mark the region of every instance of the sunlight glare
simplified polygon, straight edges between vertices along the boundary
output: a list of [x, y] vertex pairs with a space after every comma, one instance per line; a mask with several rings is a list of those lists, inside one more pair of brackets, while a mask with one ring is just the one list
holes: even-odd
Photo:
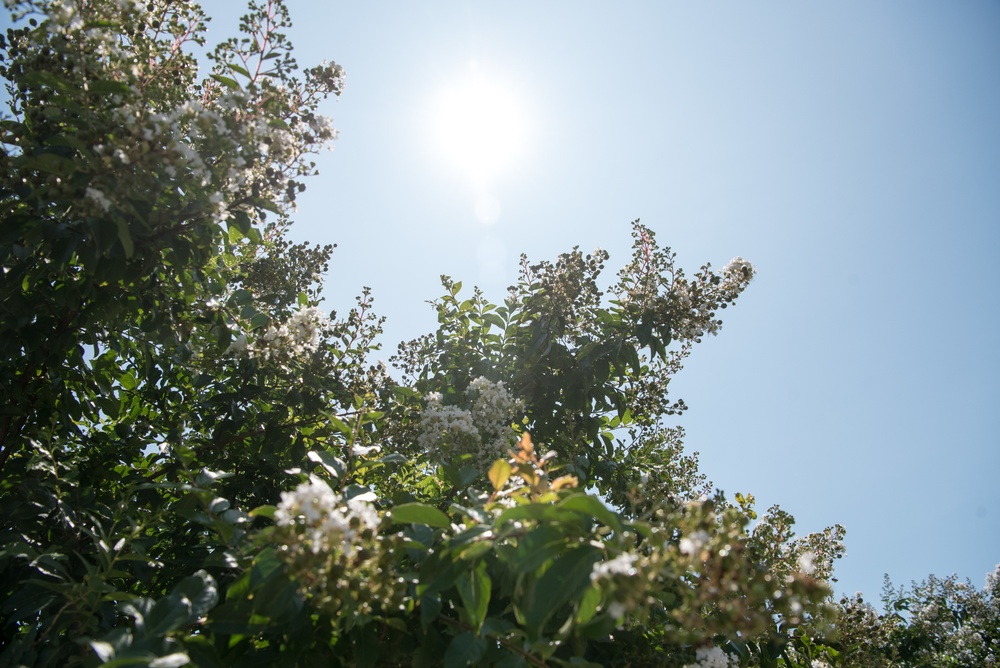
[[461, 170], [476, 183], [480, 185], [499, 176], [513, 165], [524, 144], [524, 117], [514, 94], [498, 82], [475, 76], [444, 90], [437, 100], [434, 111], [434, 138], [437, 148], [451, 164]]

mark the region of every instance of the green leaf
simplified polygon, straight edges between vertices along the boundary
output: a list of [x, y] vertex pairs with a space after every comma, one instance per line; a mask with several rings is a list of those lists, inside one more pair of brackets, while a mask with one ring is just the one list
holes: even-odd
[[276, 510], [276, 506], [272, 505], [262, 505], [249, 511], [248, 516], [252, 518], [261, 517], [272, 519]]
[[531, 639], [535, 640], [544, 633], [544, 626], [549, 619], [560, 607], [581, 594], [583, 589], [590, 586], [590, 577], [593, 564], [601, 558], [597, 547], [585, 546], [571, 550], [558, 558], [539, 580], [520, 607], [525, 617], [525, 625]]
[[243, 67], [233, 63], [228, 63], [226, 66], [231, 70], [248, 78], [252, 75]]
[[496, 461], [491, 468], [488, 474], [490, 480], [493, 485], [495, 490], [501, 490], [511, 476], [511, 466], [509, 462], [501, 459]]
[[231, 78], [216, 74], [212, 74], [211, 78], [218, 82], [222, 84], [231, 90], [239, 90], [240, 86], [238, 82]]
[[131, 92], [129, 85], [123, 82], [111, 80], [99, 79], [88, 82], [88, 90], [95, 93], [102, 94], [115, 94], [126, 95]]
[[56, 175], [65, 178], [72, 174], [76, 171], [78, 164], [75, 160], [55, 153], [46, 152], [40, 154], [23, 158], [23, 166], [28, 169], [32, 169]]
[[580, 511], [589, 515], [595, 518], [616, 531], [621, 530], [621, 525], [618, 516], [609, 509], [596, 497], [586, 494], [575, 494], [564, 499], [556, 505], [562, 508]]
[[195, 618], [202, 617], [218, 603], [219, 598], [218, 587], [215, 579], [204, 570], [200, 570], [194, 574], [184, 579], [174, 589], [174, 593], [185, 596], [190, 602], [191, 613]]
[[394, 507], [387, 513], [386, 517], [395, 523], [412, 524], [425, 524], [433, 527], [446, 528], [451, 527], [451, 521], [447, 515], [440, 510], [429, 505], [417, 502], [398, 505]]
[[135, 244], [132, 243], [132, 234], [128, 228], [128, 221], [119, 216], [115, 216], [115, 224], [118, 228], [118, 240], [122, 242], [122, 246], [125, 250], [125, 257], [130, 258], [135, 254]]
[[173, 593], [155, 602], [149, 615], [145, 617], [144, 633], [148, 636], [159, 637], [167, 634], [187, 624], [192, 618], [192, 602], [184, 595], [177, 593]]
[[578, 605], [575, 620], [578, 624], [583, 624], [593, 618], [602, 599], [602, 595], [599, 588], [592, 586], [586, 590]]
[[359, 668], [371, 668], [377, 665], [382, 645], [376, 632], [375, 625], [369, 624], [355, 630], [351, 635], [351, 643], [353, 647], [355, 664]]
[[466, 632], [455, 637], [449, 645], [444, 656], [444, 668], [455, 668], [478, 665], [486, 649], [485, 641], [470, 632]]
[[256, 313], [251, 319], [249, 327], [250, 330], [256, 330], [262, 328], [270, 323], [270, 318], [266, 314], [260, 313]]
[[552, 526], [542, 526], [519, 538], [515, 553], [511, 556], [513, 560], [510, 565], [518, 573], [528, 573], [538, 570], [545, 564], [564, 552], [567, 547], [567, 538], [559, 528]]
[[241, 288], [235, 291], [232, 295], [229, 300], [231, 304], [241, 306], [250, 304], [253, 300], [253, 293], [249, 290]]
[[442, 604], [439, 596], [424, 595], [420, 597], [419, 602], [421, 625], [425, 631], [429, 626], [435, 622], [442, 609]]
[[492, 582], [486, 571], [486, 562], [480, 562], [475, 569], [461, 575], [455, 583], [468, 616], [468, 622], [478, 633], [486, 616], [487, 611], [491, 596]]
[[310, 451], [307, 455], [310, 460], [320, 464], [333, 476], [339, 479], [346, 473], [347, 469], [346, 463], [332, 453], [327, 451]]
[[638, 325], [636, 333], [639, 344], [644, 347], [648, 345], [652, 336], [652, 323], [644, 320]]

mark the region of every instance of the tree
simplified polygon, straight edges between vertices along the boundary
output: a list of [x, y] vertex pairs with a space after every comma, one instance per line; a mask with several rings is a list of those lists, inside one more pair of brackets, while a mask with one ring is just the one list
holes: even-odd
[[963, 582], [953, 575], [945, 578], [931, 577], [910, 587], [893, 587], [887, 576], [882, 599], [885, 612], [880, 614], [859, 595], [841, 600], [838, 627], [840, 633], [837, 643], [846, 659], [858, 665], [915, 667], [948, 666], [996, 666], [1000, 652], [1000, 565], [993, 572], [987, 575], [984, 588], [980, 590], [967, 581]]
[[366, 292], [344, 316], [319, 309], [320, 277], [333, 249], [288, 242], [291, 206], [315, 167], [308, 157], [337, 136], [318, 104], [343, 89], [344, 73], [335, 63], [299, 70], [285, 36], [289, 16], [280, 0], [251, 2], [240, 36], [212, 51], [212, 74], [202, 81], [189, 47], [203, 44], [204, 16], [185, 0], [15, 0], [7, 3], [21, 21], [0, 42], [11, 115], [2, 124], [0, 331], [3, 412], [0, 416], [0, 556], [2, 659], [6, 665], [658, 665], [798, 665], [837, 658], [836, 649], [820, 641], [830, 629], [832, 562], [842, 554], [841, 527], [796, 539], [791, 516], [775, 507], [758, 519], [751, 496], [712, 494], [693, 457], [683, 452], [681, 430], [663, 424], [685, 406], [668, 398], [669, 382], [702, 337], [720, 330], [719, 311], [733, 304], [754, 275], [753, 266], [738, 257], [719, 272], [706, 265], [689, 278], [647, 227], [634, 223], [634, 254], [605, 295], [600, 278], [608, 254], [573, 250], [550, 263], [522, 261], [520, 280], [501, 305], [445, 276], [436, 332], [401, 346], [394, 359], [401, 381], [372, 360], [381, 323]]

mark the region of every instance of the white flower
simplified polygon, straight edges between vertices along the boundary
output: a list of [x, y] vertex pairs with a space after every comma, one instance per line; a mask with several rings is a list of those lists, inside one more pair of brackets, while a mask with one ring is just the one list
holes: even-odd
[[266, 359], [273, 357], [300, 357], [318, 350], [323, 330], [329, 326], [329, 318], [317, 307], [307, 307], [296, 312], [283, 324], [278, 327], [270, 326], [256, 343], [252, 352]]
[[627, 606], [623, 603], [616, 601], [609, 604], [608, 611], [611, 616], [616, 619], [619, 619], [624, 616], [627, 611]]
[[274, 516], [276, 523], [280, 526], [289, 526], [297, 523], [300, 518], [304, 518], [306, 524], [313, 524], [332, 513], [338, 502], [338, 497], [322, 479], [312, 476], [309, 481], [301, 484], [294, 490], [290, 492], [282, 492], [281, 499]]
[[297, 353], [314, 351], [318, 348], [322, 328], [328, 324], [328, 317], [318, 307], [310, 307], [300, 310], [293, 314], [285, 326], [291, 338], [291, 344]]
[[996, 592], [1000, 595], [1000, 562], [995, 566], [994, 570], [986, 575], [985, 585], [985, 589], [989, 591], [999, 590]]
[[367, 456], [373, 453], [376, 453], [380, 451], [381, 447], [380, 445], [364, 446], [357, 445], [353, 445], [351, 451], [352, 455], [357, 456]]
[[226, 355], [236, 357], [238, 358], [246, 356], [248, 348], [248, 342], [245, 334], [239, 334], [230, 344], [225, 353]]
[[637, 571], [634, 565], [638, 557], [634, 554], [625, 552], [619, 555], [610, 561], [598, 562], [593, 565], [590, 578], [592, 582], [598, 582], [606, 579], [610, 579], [619, 574], [629, 576], [635, 575]]
[[816, 569], [814, 552], [808, 551], [798, 556], [797, 565], [799, 571], [807, 575], [811, 575], [815, 573]]
[[498, 458], [505, 457], [515, 437], [511, 424], [523, 410], [523, 402], [515, 398], [507, 391], [502, 382], [492, 382], [482, 376], [471, 381], [464, 394], [468, 401], [469, 409], [453, 405], [444, 405], [442, 394], [430, 391], [425, 397], [426, 405], [421, 417], [422, 432], [417, 442], [428, 452], [437, 452], [449, 459], [458, 455], [472, 455], [474, 466], [486, 467]]
[[690, 535], [682, 538], [679, 544], [680, 553], [693, 556], [700, 554], [710, 539], [709, 534], [703, 530], [698, 530]]
[[112, 203], [108, 197], [101, 191], [95, 188], [88, 187], [85, 192], [87, 198], [91, 200], [96, 204], [104, 211], [108, 211], [111, 207]]
[[64, 34], [78, 30], [83, 27], [84, 22], [77, 12], [75, 6], [65, 0], [55, 0], [48, 8], [48, 14], [49, 22], [47, 28], [50, 33], [59, 33]]
[[378, 529], [381, 521], [375, 508], [369, 503], [359, 498], [353, 498], [347, 502], [347, 508], [349, 509], [351, 516], [358, 518], [362, 527], [370, 529], [374, 531]]
[[211, 212], [214, 219], [218, 222], [224, 222], [226, 215], [228, 212], [228, 207], [221, 192], [214, 192], [208, 197], [209, 209]]
[[749, 281], [757, 271], [752, 264], [740, 257], [734, 257], [726, 266], [722, 271], [723, 276], [730, 277], [737, 281]]
[[696, 650], [696, 664], [688, 664], [683, 668], [728, 668], [734, 664], [730, 657], [720, 648], [714, 647], [700, 648]]
[[[333, 491], [326, 482], [315, 476], [310, 476], [309, 481], [301, 484], [293, 491], [282, 493], [280, 502], [274, 514], [275, 523], [281, 527], [294, 527], [302, 530], [300, 535], [307, 547], [314, 553], [340, 551], [350, 555], [354, 552], [354, 541], [360, 529], [378, 530], [380, 519], [374, 507], [364, 498], [356, 497], [344, 502], [341, 496]], [[357, 519], [357, 529], [352, 528], [352, 519]]]

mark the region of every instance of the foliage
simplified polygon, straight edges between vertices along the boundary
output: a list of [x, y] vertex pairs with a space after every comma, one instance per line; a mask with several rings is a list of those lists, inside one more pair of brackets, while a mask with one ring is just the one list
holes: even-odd
[[[754, 268], [739, 257], [719, 272], [706, 265], [688, 277], [648, 228], [633, 224], [634, 254], [605, 294], [600, 279], [608, 254], [573, 250], [552, 262], [522, 262], [520, 278], [500, 305], [444, 276], [436, 332], [401, 346], [394, 358], [398, 379], [374, 359], [381, 325], [366, 291], [343, 316], [319, 309], [320, 279], [334, 249], [288, 242], [289, 216], [315, 153], [337, 136], [318, 105], [343, 87], [344, 71], [333, 63], [300, 71], [285, 36], [289, 16], [280, 0], [251, 2], [240, 36], [215, 47], [209, 77], [201, 79], [192, 50], [203, 43], [204, 18], [195, 3], [179, 0], [12, 0], [6, 3], [21, 21], [0, 40], [0, 72], [7, 83], [10, 115], [0, 123], [0, 235], [0, 400], [0, 661], [6, 665], [446, 665], [692, 665], [797, 666], [851, 656], [854, 628], [832, 636], [831, 565], [843, 553], [841, 527], [797, 539], [791, 516], [775, 506], [758, 519], [751, 496], [714, 494], [667, 419], [686, 408], [668, 395], [670, 380], [702, 337], [720, 331], [719, 311], [733, 304], [753, 277]], [[893, 626], [889, 642], [904, 645], [900, 629]]]
[[932, 577], [908, 587], [894, 588], [887, 577], [882, 600], [885, 612], [880, 614], [859, 595], [843, 599], [840, 604], [838, 648], [848, 665], [917, 667], [958, 666], [996, 666], [1000, 652], [1000, 566], [987, 576], [984, 588], [980, 590], [967, 581], [959, 581], [955, 575], [944, 578]]

